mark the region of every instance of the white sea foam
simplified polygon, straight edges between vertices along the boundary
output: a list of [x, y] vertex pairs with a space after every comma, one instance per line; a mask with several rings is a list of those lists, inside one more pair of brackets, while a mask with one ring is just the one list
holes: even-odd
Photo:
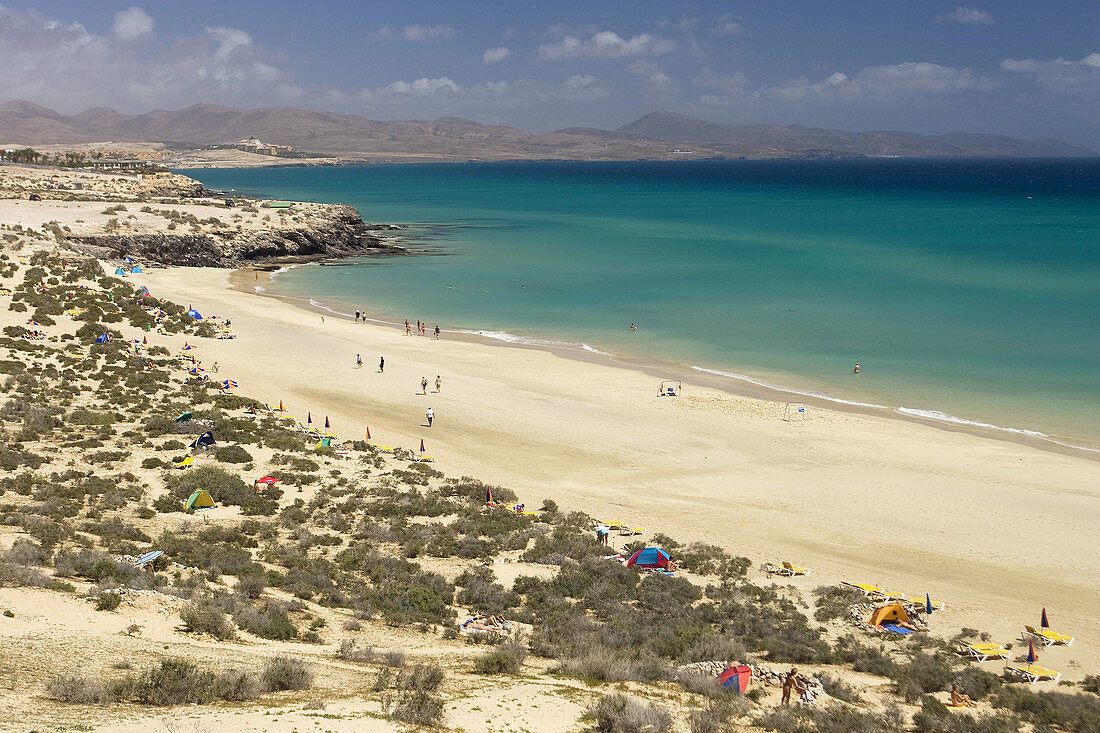
[[1027, 429], [1001, 426], [980, 421], [966, 419], [935, 410], [924, 410], [902, 407], [897, 407], [894, 412], [910, 416], [955, 424], [982, 428], [1026, 436], [1035, 438], [1065, 447], [1096, 453], [1100, 453], [1100, 449], [1093, 448], [1065, 442], [1054, 438], [1043, 432]]
[[698, 371], [739, 380], [769, 389], [786, 393], [817, 398], [841, 404], [885, 410], [890, 408], [884, 405], [848, 400], [817, 392], [800, 390], [773, 384], [764, 381], [747, 375], [704, 368], [693, 365], [692, 369]]
[[587, 344], [582, 342], [579, 347], [583, 350], [600, 355], [607, 356], [613, 356], [610, 352], [603, 351]]

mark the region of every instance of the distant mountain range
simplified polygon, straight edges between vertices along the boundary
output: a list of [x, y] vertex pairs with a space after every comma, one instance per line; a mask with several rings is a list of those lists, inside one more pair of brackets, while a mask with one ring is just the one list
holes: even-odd
[[360, 159], [397, 160], [460, 160], [561, 159], [596, 160], [726, 158], [791, 158], [886, 156], [939, 157], [1069, 157], [1098, 155], [1089, 149], [1058, 142], [1034, 142], [997, 135], [958, 133], [934, 136], [888, 131], [854, 132], [790, 125], [728, 125], [668, 112], [657, 111], [612, 131], [577, 127], [549, 133], [534, 133], [509, 127], [483, 125], [464, 118], [447, 117], [432, 121], [377, 122], [363, 117], [283, 107], [246, 110], [200, 103], [177, 111], [158, 110], [133, 116], [100, 106], [69, 117], [23, 100], [0, 104], [0, 145], [53, 145], [104, 142], [158, 142], [180, 147], [198, 147], [232, 143], [251, 136], [301, 150]]

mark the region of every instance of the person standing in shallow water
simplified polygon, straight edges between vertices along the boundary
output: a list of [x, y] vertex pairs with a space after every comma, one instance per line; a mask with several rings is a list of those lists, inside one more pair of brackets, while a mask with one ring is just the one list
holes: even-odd
[[860, 372], [860, 367], [859, 363], [856, 363], [854, 367], [853, 373], [855, 374], [859, 374]]

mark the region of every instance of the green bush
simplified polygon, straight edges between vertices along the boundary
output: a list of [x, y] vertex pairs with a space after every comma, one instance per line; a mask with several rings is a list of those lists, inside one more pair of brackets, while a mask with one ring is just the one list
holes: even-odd
[[269, 603], [260, 608], [249, 606], [243, 606], [234, 613], [234, 619], [240, 628], [262, 638], [277, 640], [287, 640], [296, 638], [298, 634], [297, 629], [287, 614], [286, 610], [282, 607], [273, 603]]
[[243, 447], [236, 445], [231, 445], [219, 448], [215, 452], [215, 458], [219, 461], [229, 463], [251, 463], [254, 459]]
[[109, 701], [109, 696], [103, 685], [96, 680], [89, 680], [78, 676], [66, 675], [54, 677], [47, 687], [47, 694], [52, 698], [62, 702], [78, 704], [101, 704]]
[[489, 651], [475, 660], [474, 665], [475, 672], [482, 674], [517, 674], [520, 670], [527, 653], [526, 648], [521, 644], [514, 642], [505, 642]]
[[159, 666], [149, 670], [136, 679], [133, 684], [133, 695], [139, 702], [152, 705], [163, 706], [210, 702], [215, 696], [216, 676], [211, 672], [199, 669], [193, 663], [180, 659], [162, 660]]
[[314, 675], [309, 665], [299, 659], [283, 655], [270, 658], [266, 663], [261, 677], [263, 688], [267, 691], [298, 690], [306, 689], [312, 685]]
[[234, 626], [222, 609], [210, 599], [204, 598], [197, 602], [189, 603], [179, 612], [186, 631], [194, 633], [206, 633], [220, 640], [229, 640], [236, 636]]
[[122, 598], [120, 593], [116, 592], [104, 592], [98, 598], [95, 607], [97, 611], [112, 611], [118, 608], [121, 603]]
[[672, 717], [666, 710], [618, 692], [613, 692], [602, 696], [588, 711], [589, 716], [596, 721], [596, 730], [607, 733], [659, 733], [671, 729]]

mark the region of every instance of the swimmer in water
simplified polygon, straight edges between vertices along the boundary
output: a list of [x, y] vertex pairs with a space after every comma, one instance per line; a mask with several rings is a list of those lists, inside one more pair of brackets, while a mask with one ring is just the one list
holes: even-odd
[[638, 330], [635, 324], [633, 323], [631, 323], [629, 327], [629, 330], [633, 331], [637, 331]]
[[854, 367], [853, 373], [855, 374], [859, 374], [860, 372], [860, 367], [859, 363], [856, 363]]

